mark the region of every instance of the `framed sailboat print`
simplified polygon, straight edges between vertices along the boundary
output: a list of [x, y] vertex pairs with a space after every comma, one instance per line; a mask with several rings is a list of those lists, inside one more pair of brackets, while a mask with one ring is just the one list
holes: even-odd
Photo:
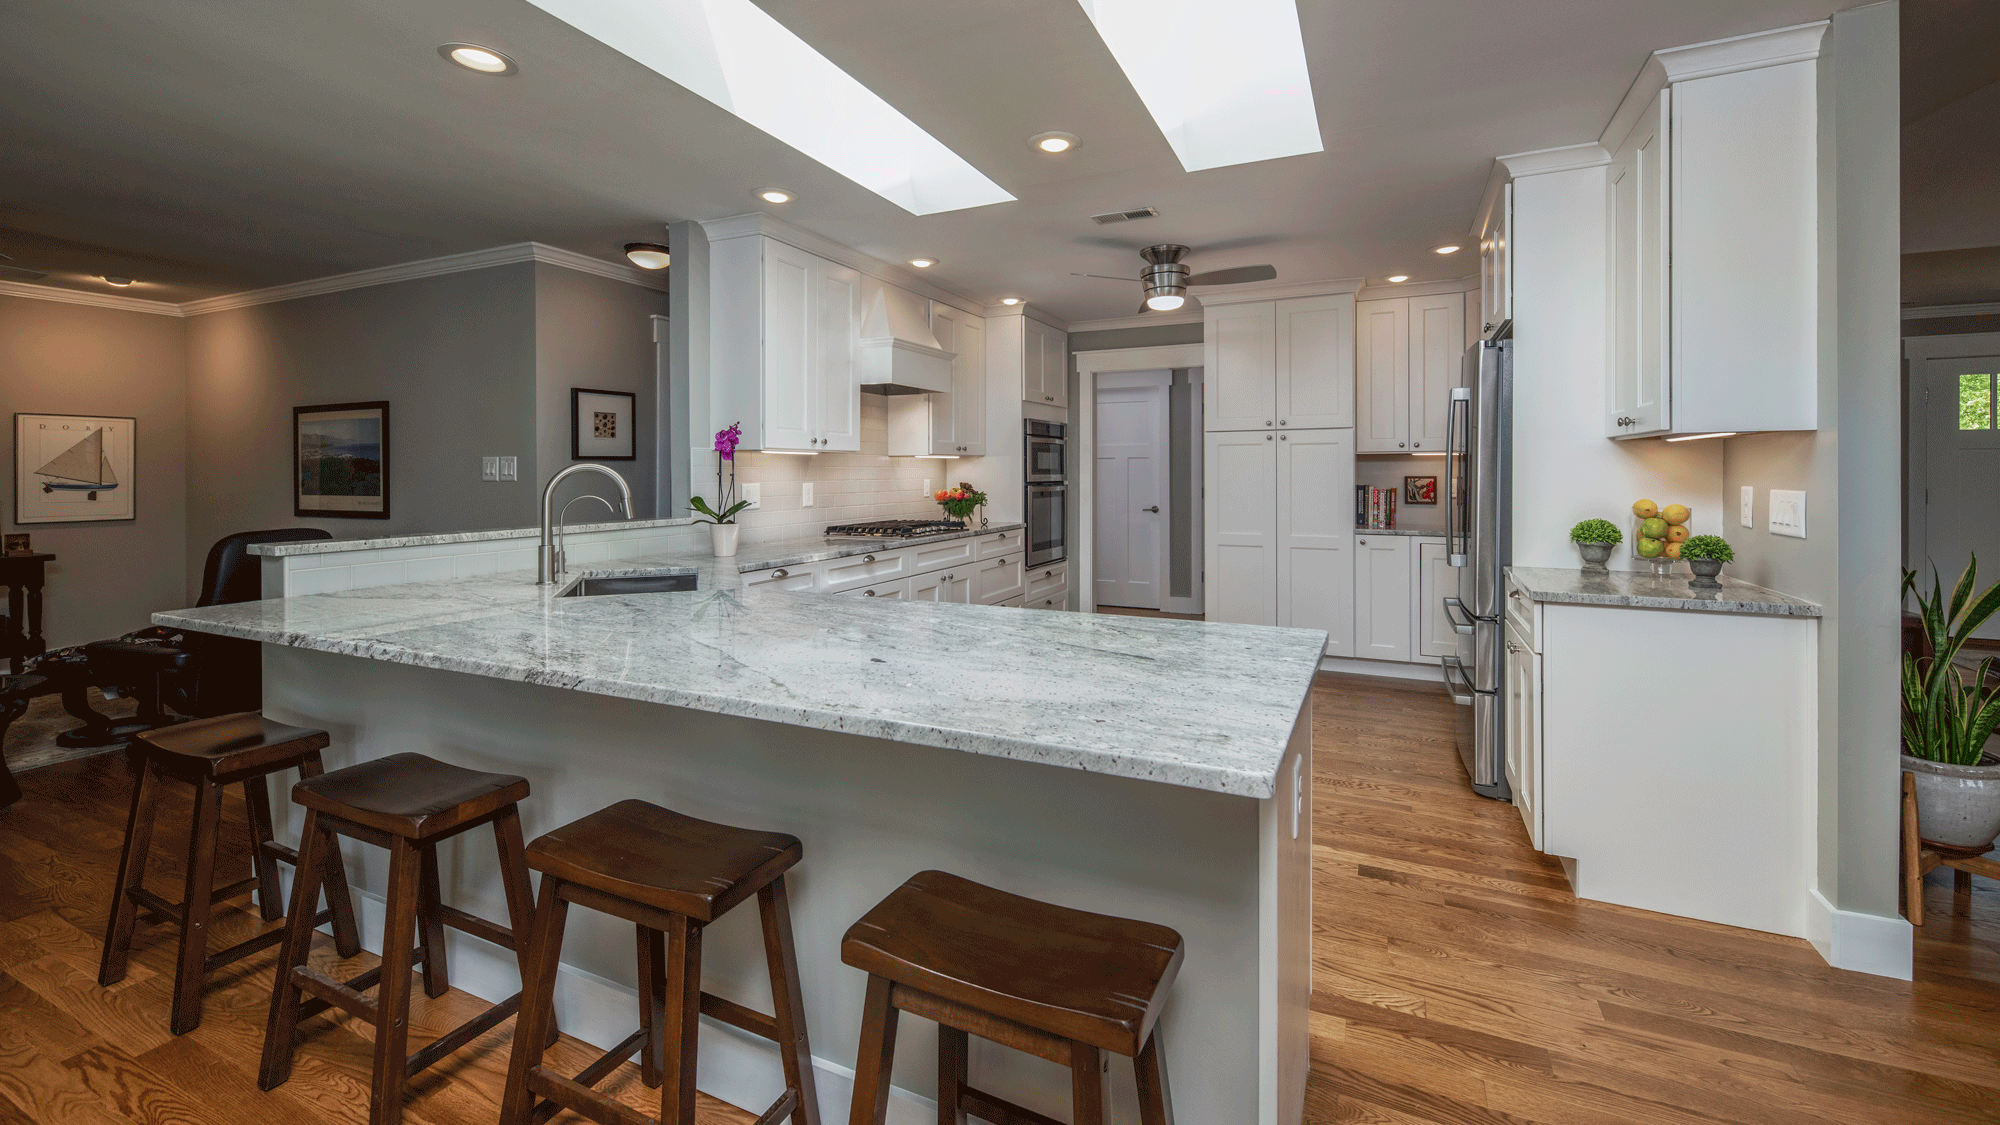
[[377, 401], [295, 407], [295, 516], [308, 517], [390, 519], [389, 464], [389, 402]]
[[135, 518], [135, 418], [32, 414], [15, 414], [15, 523], [22, 524], [131, 520]]

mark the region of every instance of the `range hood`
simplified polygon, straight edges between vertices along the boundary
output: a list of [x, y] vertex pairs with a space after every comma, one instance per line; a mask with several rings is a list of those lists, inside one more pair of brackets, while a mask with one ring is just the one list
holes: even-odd
[[949, 392], [951, 388], [951, 361], [956, 354], [939, 346], [929, 327], [926, 302], [907, 291], [887, 285], [876, 285], [862, 324], [858, 352], [861, 392], [888, 395], [905, 395]]

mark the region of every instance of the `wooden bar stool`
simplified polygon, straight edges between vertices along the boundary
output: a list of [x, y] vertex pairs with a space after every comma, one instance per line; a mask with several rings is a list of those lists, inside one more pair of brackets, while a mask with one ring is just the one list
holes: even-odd
[[[495, 1004], [406, 1058], [411, 977], [415, 965], [421, 962], [426, 993], [435, 999], [449, 989], [442, 934], [447, 925], [516, 952], [526, 978], [524, 951], [516, 936], [529, 932], [532, 897], [524, 861], [517, 805], [530, 794], [527, 780], [519, 776], [477, 772], [408, 752], [359, 764], [299, 782], [292, 798], [306, 809], [299, 876], [294, 885], [293, 911], [316, 895], [320, 857], [338, 855], [338, 835], [386, 848], [390, 859], [381, 965], [341, 983], [306, 965], [312, 929], [295, 919], [288, 925], [270, 1009], [259, 1080], [262, 1090], [275, 1089], [290, 1077], [299, 1022], [334, 1007], [376, 1026], [370, 1118], [372, 1125], [394, 1125], [401, 1120], [406, 1081], [515, 1013], [521, 993]], [[436, 847], [445, 840], [489, 823], [493, 828], [512, 926], [502, 926], [441, 903]], [[380, 983], [373, 999], [363, 992]]]
[[1062, 1125], [1053, 1119], [972, 1087], [968, 1079], [968, 1032], [1069, 1067], [1072, 1072], [1074, 1125], [1105, 1125], [1109, 1092], [1103, 1079], [1104, 1050], [1134, 1058], [1142, 1121], [1147, 1125], [1172, 1125], [1165, 1060], [1156, 1021], [1184, 955], [1181, 936], [1165, 926], [1071, 909], [1007, 893], [940, 871], [925, 871], [913, 877], [852, 925], [842, 941], [842, 961], [869, 973], [849, 1125], [881, 1125], [885, 1116], [898, 1013], [908, 1011], [939, 1023], [939, 1122], [962, 1125], [968, 1116], [1009, 1125]]
[[[206, 950], [212, 905], [255, 888], [264, 921], [281, 918], [282, 896], [276, 864], [280, 859], [299, 868], [298, 883], [319, 886], [317, 865], [330, 864], [326, 910], [314, 913], [320, 897], [294, 898], [294, 907], [308, 919], [304, 932], [331, 921], [340, 955], [353, 956], [360, 948], [354, 915], [338, 853], [302, 861], [298, 852], [275, 842], [266, 775], [293, 768], [307, 781], [322, 774], [320, 750], [330, 743], [327, 731], [275, 724], [258, 713], [247, 712], [188, 722], [139, 734], [133, 744], [140, 761], [103, 949], [99, 980], [106, 987], [125, 978], [136, 921], [173, 921], [181, 931], [170, 1028], [177, 1035], [191, 1031], [201, 1023], [203, 982], [207, 974], [284, 940], [286, 930], [274, 929], [210, 955]], [[182, 902], [170, 903], [142, 886], [162, 779], [178, 779], [194, 785], [195, 799]], [[220, 888], [213, 886], [222, 790], [236, 782], [243, 785], [251, 831], [253, 875]], [[314, 878], [307, 880], [302, 862], [312, 865]]]
[[[799, 840], [789, 835], [735, 828], [699, 820], [645, 802], [628, 799], [536, 839], [527, 849], [528, 865], [542, 874], [521, 1017], [517, 1024], [500, 1125], [530, 1125], [566, 1108], [605, 1125], [638, 1125], [652, 1120], [591, 1088], [638, 1051], [642, 1080], [661, 1091], [660, 1124], [694, 1125], [698, 1018], [701, 1013], [779, 1044], [787, 1088], [758, 1121], [767, 1125], [789, 1116], [793, 1125], [818, 1125], [819, 1114], [783, 874], [803, 856]], [[568, 906], [573, 903], [630, 921], [636, 924], [641, 1027], [572, 1080], [541, 1066]], [[753, 894], [757, 895], [776, 1014], [768, 1016], [700, 990], [702, 929]]]

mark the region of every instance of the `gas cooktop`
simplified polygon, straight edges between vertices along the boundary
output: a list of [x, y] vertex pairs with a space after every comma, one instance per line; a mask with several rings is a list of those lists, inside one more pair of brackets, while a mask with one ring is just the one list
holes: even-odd
[[916, 538], [967, 529], [968, 525], [960, 521], [945, 519], [904, 519], [833, 525], [825, 528], [825, 536], [830, 539], [871, 540]]

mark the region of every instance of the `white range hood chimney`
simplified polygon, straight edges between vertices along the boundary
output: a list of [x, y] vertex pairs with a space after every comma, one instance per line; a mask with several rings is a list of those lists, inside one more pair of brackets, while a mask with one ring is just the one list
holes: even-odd
[[940, 347], [929, 328], [926, 301], [898, 287], [877, 284], [859, 333], [859, 362], [862, 392], [889, 395], [921, 394], [951, 391], [951, 362], [955, 354]]

